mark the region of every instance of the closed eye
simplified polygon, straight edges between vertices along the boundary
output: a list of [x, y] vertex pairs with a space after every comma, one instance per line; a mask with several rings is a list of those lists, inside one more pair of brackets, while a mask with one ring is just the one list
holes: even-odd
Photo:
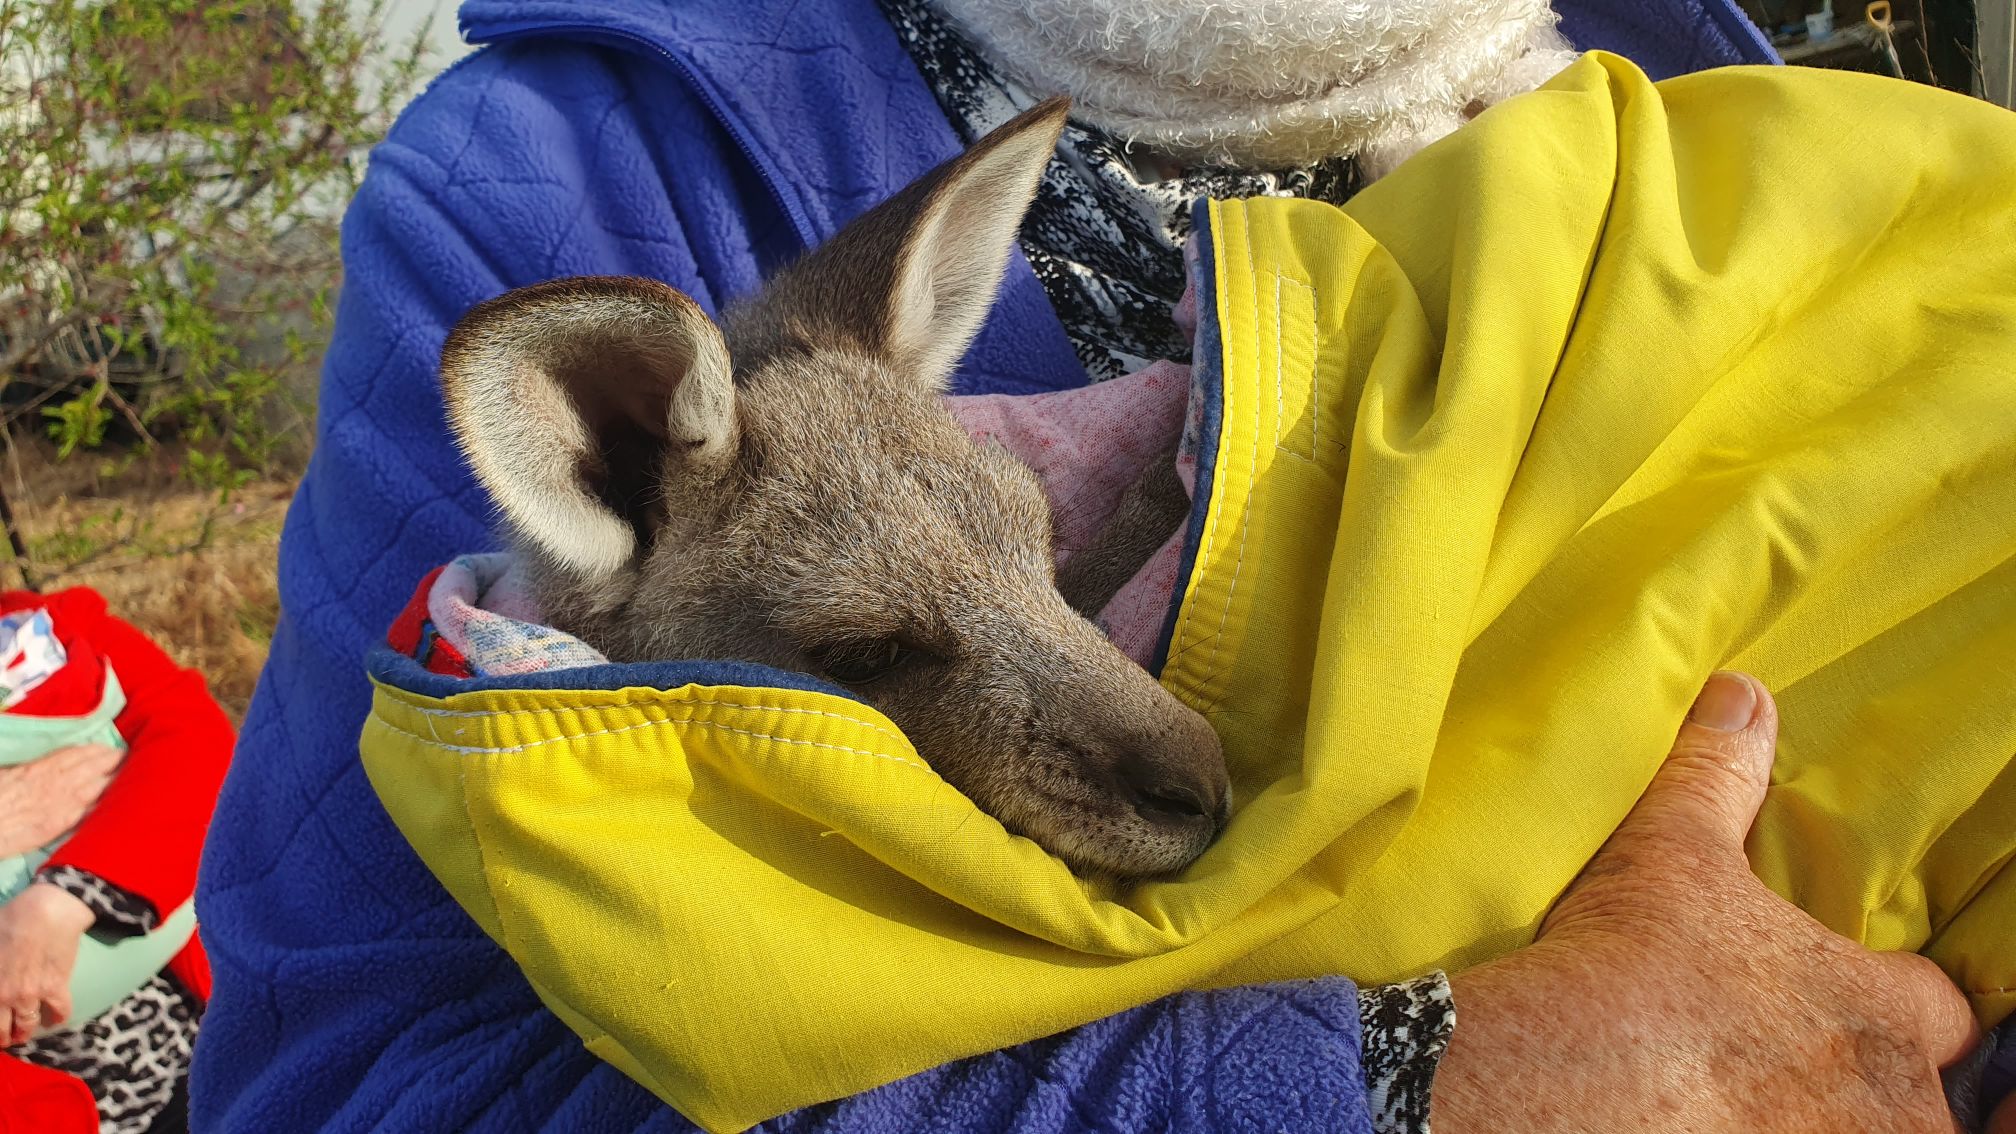
[[828, 677], [845, 684], [863, 685], [872, 683], [904, 667], [919, 655], [918, 651], [893, 638], [884, 638], [843, 642], [818, 648], [812, 651], [813, 660]]

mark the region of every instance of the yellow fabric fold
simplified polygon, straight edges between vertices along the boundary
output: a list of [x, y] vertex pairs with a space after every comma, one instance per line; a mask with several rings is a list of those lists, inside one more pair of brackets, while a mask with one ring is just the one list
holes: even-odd
[[729, 685], [584, 691], [479, 690], [436, 699], [380, 683], [361, 752], [388, 811], [443, 882], [589, 1046], [709, 1130], [723, 1131], [1191, 988], [1333, 973], [1373, 982], [1475, 963], [1517, 948], [1644, 788], [1706, 673], [1724, 665], [1754, 672], [1778, 694], [1784, 723], [1778, 767], [1749, 850], [1763, 879], [1834, 928], [1878, 948], [1920, 949], [1947, 968], [1991, 1025], [2016, 1001], [2016, 586], [2016, 115], [1945, 93], [1861, 75], [1742, 67], [1653, 84], [1625, 61], [1598, 54], [1441, 142], [1342, 208], [1272, 199], [1211, 206], [1219, 412], [1208, 499], [1163, 678], [1224, 736], [1240, 807], [1222, 841], [1178, 880], [1120, 891], [1081, 882], [948, 788], [873, 709], [822, 692]]

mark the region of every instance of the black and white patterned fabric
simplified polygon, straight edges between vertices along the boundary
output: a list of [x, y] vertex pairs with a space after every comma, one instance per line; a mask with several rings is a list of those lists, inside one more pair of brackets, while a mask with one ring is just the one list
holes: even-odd
[[[1121, 143], [1103, 133], [1069, 123], [1021, 230], [1021, 245], [1093, 381], [1103, 381], [1144, 368], [1157, 359], [1189, 361], [1191, 346], [1174, 325], [1170, 312], [1186, 287], [1182, 252], [1195, 202], [1207, 197], [1287, 196], [1343, 203], [1362, 183], [1353, 161], [1341, 157], [1304, 169], [1270, 172], [1194, 169], [1163, 178], [1139, 167]], [[881, 5], [957, 133], [967, 145], [1041, 100], [999, 73], [924, 0], [881, 0]]]
[[55, 885], [81, 900], [96, 915], [93, 931], [114, 933], [119, 936], [136, 936], [152, 931], [158, 923], [158, 915], [151, 901], [128, 892], [88, 872], [72, 866], [60, 865], [46, 868], [37, 874], [37, 880]]
[[[1116, 140], [1073, 123], [1067, 126], [1021, 231], [1021, 245], [1094, 382], [1139, 370], [1157, 359], [1189, 361], [1191, 350], [1170, 315], [1185, 286], [1183, 251], [1195, 202], [1206, 197], [1290, 196], [1342, 203], [1363, 184], [1353, 162], [1343, 158], [1305, 169], [1264, 173], [1227, 170], [1190, 170], [1162, 179], [1143, 172]], [[1455, 1022], [1447, 979], [1439, 973], [1409, 983], [1366, 989], [1361, 993], [1362, 1053], [1374, 1128], [1380, 1134], [1423, 1134], [1428, 1128], [1428, 1089]], [[881, 0], [882, 7], [960, 138], [968, 145], [1039, 100], [994, 70], [930, 5], [928, 0]]]
[[[188, 1070], [201, 1012], [200, 1001], [164, 972], [94, 1019], [6, 1050], [10, 1055], [81, 1078], [89, 1086], [98, 1105], [101, 1134], [144, 1134], [169, 1102]], [[157, 926], [158, 914], [151, 903], [76, 867], [57, 866], [39, 873], [38, 880], [53, 883], [84, 902], [98, 916], [93, 932], [136, 936]]]
[[1360, 993], [1361, 1063], [1366, 1078], [1368, 1103], [1374, 1130], [1381, 1134], [1425, 1134], [1429, 1129], [1430, 1096], [1434, 1075], [1455, 1026], [1455, 1008], [1446, 976], [1440, 972], [1409, 982], [1364, 989]]

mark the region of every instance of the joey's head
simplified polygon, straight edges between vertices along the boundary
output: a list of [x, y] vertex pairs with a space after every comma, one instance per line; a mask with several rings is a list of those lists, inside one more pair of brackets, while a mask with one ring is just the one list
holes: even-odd
[[1056, 100], [1026, 113], [860, 218], [727, 316], [725, 334], [688, 298], [663, 284], [634, 278], [573, 278], [516, 290], [471, 310], [445, 346], [442, 378], [452, 426], [478, 477], [498, 502], [552, 621], [619, 660], [724, 657], [806, 671], [849, 689], [892, 719], [940, 774], [982, 808], [1084, 872], [1130, 878], [1171, 873], [1203, 851], [1224, 821], [1229, 795], [1222, 751], [1212, 730], [1070, 608], [1056, 589], [1049, 508], [1034, 474], [1004, 451], [972, 442], [941, 403], [951, 373], [983, 321], [1066, 110]]

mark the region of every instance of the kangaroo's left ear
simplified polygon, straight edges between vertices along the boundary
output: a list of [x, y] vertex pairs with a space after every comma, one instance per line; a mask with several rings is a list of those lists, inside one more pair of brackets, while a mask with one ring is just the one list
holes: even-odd
[[798, 338], [824, 343], [853, 343], [927, 384], [942, 389], [986, 319], [1017, 238], [1019, 228], [1062, 131], [1069, 107], [1068, 100], [1056, 97], [1026, 111], [985, 136], [972, 147], [860, 217], [780, 277], [761, 301], [774, 325], [790, 326]]
[[899, 271], [886, 310], [889, 330], [888, 349], [928, 382], [943, 386], [984, 323], [1017, 238], [1021, 223], [1055, 147], [1068, 111], [1068, 102], [1060, 97], [1035, 107], [989, 134], [952, 165], [913, 222], [899, 255]]

